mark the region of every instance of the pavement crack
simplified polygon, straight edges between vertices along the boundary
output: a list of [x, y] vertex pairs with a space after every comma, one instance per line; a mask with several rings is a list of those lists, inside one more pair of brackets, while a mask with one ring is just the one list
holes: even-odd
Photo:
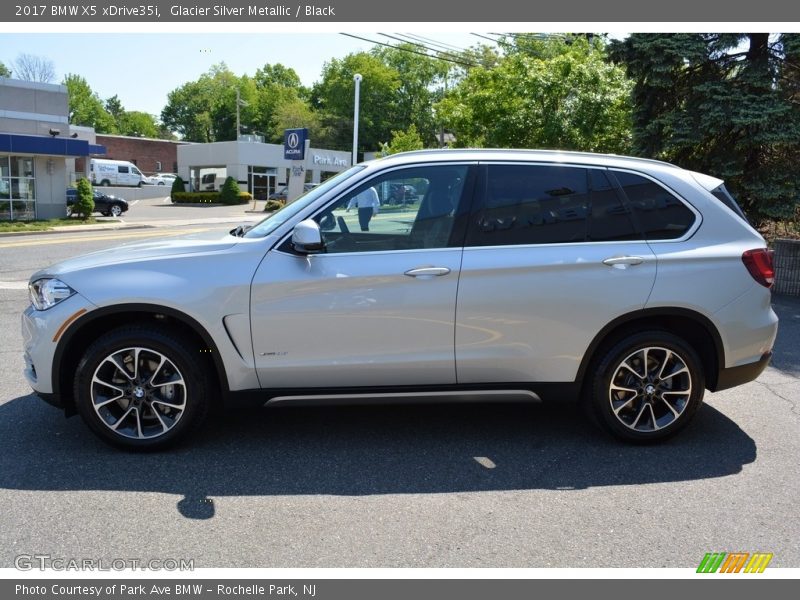
[[783, 395], [771, 386], [770, 384], [756, 380], [755, 383], [765, 388], [775, 396], [783, 400], [789, 404], [791, 412], [800, 418], [800, 410], [797, 405], [796, 401]]

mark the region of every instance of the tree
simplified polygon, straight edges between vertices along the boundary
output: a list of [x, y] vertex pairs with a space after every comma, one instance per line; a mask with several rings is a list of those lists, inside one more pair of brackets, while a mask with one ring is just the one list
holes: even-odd
[[325, 141], [328, 147], [341, 150], [352, 149], [353, 114], [354, 110], [354, 84], [353, 77], [357, 72], [363, 76], [360, 88], [359, 145], [360, 151], [380, 149], [380, 144], [390, 138], [392, 127], [397, 127], [397, 100], [396, 93], [401, 84], [400, 77], [397, 71], [386, 65], [378, 57], [362, 52], [349, 55], [341, 59], [333, 59], [324, 65], [321, 80], [312, 89], [312, 105], [320, 116], [324, 130], [330, 135]]
[[285, 129], [305, 127], [309, 130], [309, 138], [314, 144], [319, 139], [324, 139], [327, 133], [323, 132], [321, 123], [318, 116], [307, 103], [298, 97], [286, 99], [277, 105], [274, 111], [273, 118], [272, 140], [282, 142]]
[[418, 132], [415, 125], [412, 124], [407, 131], [392, 131], [392, 138], [391, 142], [382, 144], [382, 148], [380, 154], [382, 156], [387, 156], [396, 153], [424, 149], [424, 145], [423, 141]]
[[93, 127], [97, 133], [116, 133], [117, 129], [113, 117], [108, 113], [99, 97], [91, 88], [88, 83], [83, 77], [73, 74], [68, 74], [62, 83], [68, 88], [69, 122], [74, 125]]
[[793, 34], [688, 34], [636, 34], [612, 45], [611, 58], [625, 65], [634, 83], [633, 144], [636, 154], [672, 161], [683, 167], [708, 173], [722, 179], [754, 220], [791, 217], [797, 212], [800, 181], [796, 166], [800, 157], [800, 105], [797, 100], [800, 89], [800, 36]]
[[129, 136], [156, 138], [161, 137], [161, 132], [158, 124], [153, 116], [147, 113], [139, 111], [124, 111], [119, 117], [117, 121], [117, 127], [119, 134]]
[[402, 130], [414, 126], [418, 133], [427, 145], [433, 145], [437, 137], [438, 124], [432, 106], [442, 98], [451, 63], [420, 55], [412, 44], [401, 44], [394, 48], [383, 47], [373, 50], [373, 55], [398, 73], [400, 83], [396, 91], [394, 100], [396, 107], [392, 125]]
[[446, 127], [454, 133], [457, 146], [532, 148], [550, 148], [623, 153], [630, 149], [630, 84], [622, 69], [606, 62], [603, 48], [581, 37], [568, 43], [563, 39], [550, 39], [542, 42], [545, 52], [535, 53], [522, 51], [508, 52], [493, 68], [475, 67], [469, 70], [464, 79], [435, 107]]
[[286, 67], [280, 63], [272, 64], [266, 63], [263, 68], [257, 69], [254, 79], [259, 88], [264, 89], [274, 85], [289, 88], [294, 88], [298, 89], [302, 88], [301, 80], [296, 72], [291, 68]]
[[161, 114], [161, 120], [168, 129], [178, 132], [185, 140], [196, 142], [212, 142], [236, 139], [237, 89], [239, 90], [241, 103], [240, 108], [241, 124], [252, 125], [257, 122], [259, 105], [256, 96], [256, 86], [254, 81], [247, 77], [237, 77], [223, 62], [212, 67], [196, 81], [188, 82], [168, 94], [168, 101]]
[[55, 78], [55, 69], [52, 61], [44, 57], [24, 53], [19, 55], [14, 62], [14, 70], [17, 79], [34, 82], [47, 83], [52, 82]]
[[82, 177], [77, 183], [76, 189], [77, 191], [77, 197], [72, 209], [72, 213], [78, 215], [84, 220], [88, 219], [94, 210], [95, 205], [94, 203], [92, 187], [88, 179]]
[[12, 73], [1, 60], [0, 62], [0, 77], [6, 77], [10, 78], [12, 75]]

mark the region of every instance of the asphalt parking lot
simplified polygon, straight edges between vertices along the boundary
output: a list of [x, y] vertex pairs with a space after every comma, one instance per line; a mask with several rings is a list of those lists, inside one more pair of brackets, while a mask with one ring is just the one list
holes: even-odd
[[[773, 552], [772, 567], [800, 567], [800, 521], [798, 517], [800, 436], [800, 298], [774, 297], [781, 324], [773, 364], [757, 382], [708, 396], [693, 425], [667, 444], [643, 447], [620, 444], [592, 428], [571, 404], [407, 406], [267, 409], [242, 411], [217, 417], [191, 443], [161, 454], [135, 455], [111, 449], [94, 438], [77, 418], [68, 419], [30, 394], [22, 375], [19, 315], [28, 302], [25, 289], [0, 288], [0, 516], [0, 567], [12, 567], [17, 555], [38, 553], [71, 558], [193, 558], [196, 567], [695, 567], [707, 551]], [[22, 276], [0, 258], [0, 280]], [[26, 269], [44, 258], [30, 255]]]

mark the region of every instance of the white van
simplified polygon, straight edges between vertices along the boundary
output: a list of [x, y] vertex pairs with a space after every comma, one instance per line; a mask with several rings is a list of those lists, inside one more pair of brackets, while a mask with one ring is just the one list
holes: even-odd
[[128, 161], [100, 159], [91, 159], [90, 164], [91, 180], [93, 185], [108, 186], [140, 186], [147, 180], [140, 170], [132, 163]]

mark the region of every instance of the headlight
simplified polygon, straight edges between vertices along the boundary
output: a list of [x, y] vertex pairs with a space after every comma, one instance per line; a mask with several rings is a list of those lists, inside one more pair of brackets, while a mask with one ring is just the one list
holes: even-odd
[[38, 310], [45, 310], [50, 308], [68, 298], [75, 293], [71, 288], [61, 281], [55, 278], [41, 278], [29, 284], [29, 293], [32, 304]]

